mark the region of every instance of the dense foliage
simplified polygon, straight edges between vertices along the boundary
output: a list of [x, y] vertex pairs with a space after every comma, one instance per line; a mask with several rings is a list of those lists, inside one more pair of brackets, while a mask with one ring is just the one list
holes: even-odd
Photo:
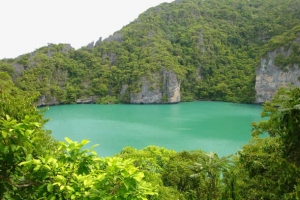
[[[144, 173], [135, 166], [132, 159], [124, 159], [116, 157], [110, 158], [99, 158], [92, 149], [83, 150], [82, 147], [89, 142], [86, 139], [78, 143], [66, 138], [66, 142], [56, 142], [47, 131], [42, 128], [44, 123], [43, 116], [33, 104], [33, 98], [24, 95], [16, 88], [5, 89], [1, 87], [0, 94], [0, 187], [0, 199], [91, 199], [123, 199], [142, 200], [157, 194], [155, 186], [144, 180]], [[8, 85], [11, 81], [8, 75], [3, 73], [0, 80], [1, 85]]]
[[[299, 99], [300, 89], [298, 88], [280, 89], [272, 101], [265, 104], [262, 114], [263, 117], [267, 117], [267, 120], [257, 123], [253, 123], [253, 140], [238, 153], [239, 154], [241, 173], [241, 178], [244, 183], [240, 186], [244, 191], [243, 197], [251, 199], [298, 199], [300, 192], [300, 178], [299, 157], [300, 153], [299, 144], [299, 109], [300, 103]], [[257, 136], [268, 133], [269, 137], [262, 139]]]
[[[263, 121], [253, 123], [252, 140], [233, 156], [221, 157], [212, 152], [207, 153], [200, 150], [177, 152], [160, 147], [150, 146], [140, 150], [129, 147], [124, 148], [120, 153], [111, 157], [101, 158], [91, 149], [84, 149], [84, 145], [90, 141], [84, 140], [79, 143], [65, 137], [66, 142], [56, 142], [48, 131], [43, 129], [44, 120], [43, 115], [33, 104], [34, 96], [23, 92], [12, 85], [12, 81], [7, 73], [1, 72], [0, 78], [0, 92], [0, 199], [6, 200], [15, 199], [111, 199], [160, 200], [179, 199], [183, 200], [204, 199], [210, 200], [233, 199], [287, 199], [291, 200], [298, 199], [300, 194], [300, 168], [299, 158], [300, 154], [298, 132], [300, 124], [299, 120], [300, 112], [300, 88], [281, 89], [271, 102], [265, 103], [262, 116], [267, 118]], [[258, 137], [263, 133], [265, 137]]]
[[[252, 123], [253, 136], [250, 142], [234, 155], [226, 157], [220, 157], [213, 152], [209, 153], [200, 150], [177, 152], [159, 147], [151, 146], [138, 150], [131, 147], [124, 148], [118, 155], [105, 158], [100, 157], [91, 149], [83, 149], [88, 140], [78, 142], [65, 138], [66, 142], [58, 142], [53, 139], [50, 132], [42, 127], [48, 121], [43, 118], [43, 112], [34, 106], [36, 98], [48, 102], [73, 103], [80, 99], [92, 99], [100, 103], [128, 102], [130, 92], [139, 92], [141, 87], [139, 81], [144, 76], [155, 87], [161, 84], [154, 84], [153, 75], [158, 74], [165, 69], [175, 72], [181, 83], [182, 100], [206, 99], [239, 102], [252, 102], [254, 97], [255, 68], [261, 56], [280, 47], [291, 50], [289, 56], [278, 53], [275, 59], [275, 64], [285, 70], [293, 64], [300, 62], [299, 58], [300, 0], [226, 0], [178, 0], [169, 4], [162, 4], [143, 13], [133, 22], [103, 41], [98, 41], [94, 48], [86, 47], [76, 50], [65, 44], [52, 44], [14, 59], [0, 60], [0, 199], [134, 199], [138, 200], [201, 199], [213, 200], [228, 199], [287, 199], [294, 200], [300, 198], [300, 120], [300, 88], [280, 89], [272, 101], [265, 103], [263, 113], [264, 121]], [[128, 85], [127, 90], [120, 95], [123, 85]]]
[[[76, 50], [65, 44], [56, 45], [52, 44], [41, 48], [32, 53], [23, 55], [14, 59], [5, 59], [0, 62], [0, 70], [9, 73], [17, 87], [25, 91], [38, 91], [40, 98], [47, 102], [74, 103], [79, 99], [89, 98], [100, 103], [109, 103], [128, 102], [130, 92], [136, 93], [142, 89], [139, 80], [144, 77], [155, 87], [159, 87], [163, 83], [153, 84], [153, 75], [160, 74], [162, 70], [167, 69], [175, 72], [181, 83], [182, 101], [188, 101], [198, 99], [204, 99], [251, 103], [254, 99], [255, 70], [261, 57], [267, 52], [280, 47], [288, 48], [292, 46], [292, 53], [288, 57], [278, 54], [274, 63], [284, 69], [291, 64], [299, 62], [299, 43], [294, 40], [299, 36], [300, 8], [300, 0], [229, 0], [225, 1], [215, 0], [179, 0], [169, 4], [165, 3], [150, 9], [143, 13], [135, 20], [105, 40], [99, 40], [93, 48], [87, 47]], [[127, 90], [120, 95], [123, 85], [128, 85]]]

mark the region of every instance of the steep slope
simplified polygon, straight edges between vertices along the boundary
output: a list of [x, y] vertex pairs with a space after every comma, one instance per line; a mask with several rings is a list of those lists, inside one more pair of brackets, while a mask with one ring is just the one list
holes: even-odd
[[16, 85], [24, 90], [35, 90], [40, 92], [41, 96], [39, 105], [62, 103], [85, 103], [89, 102], [110, 103], [122, 102], [127, 103], [171, 103], [203, 99], [250, 103], [263, 101], [267, 98], [258, 100], [258, 96], [261, 96], [256, 75], [260, 76], [256, 68], [267, 52], [271, 52], [292, 41], [287, 39], [285, 43], [272, 43], [274, 38], [282, 36], [300, 23], [300, 0], [254, 0], [250, 1], [242, 0], [230, 0], [226, 1], [214, 0], [178, 0], [171, 3], [165, 3], [150, 9], [143, 13], [134, 21], [104, 40], [101, 39], [95, 43], [78, 50], [71, 49], [67, 51], [63, 50], [65, 45], [52, 45], [42, 48], [31, 54], [21, 56], [13, 60], [2, 61], [3, 65], [13, 65], [15, 70], [13, 74]]
[[271, 100], [276, 93], [277, 90], [281, 87], [287, 87], [288, 85], [292, 85], [300, 87], [300, 70], [299, 66], [300, 60], [300, 26], [296, 26], [296, 27], [282, 35], [275, 37], [269, 42], [268, 46], [273, 46], [272, 43], [276, 42], [278, 47], [278, 44], [285, 44], [280, 47], [268, 52], [261, 58], [259, 67], [257, 67], [256, 72], [256, 80], [255, 84], [256, 96], [255, 103], [262, 103], [268, 100]]

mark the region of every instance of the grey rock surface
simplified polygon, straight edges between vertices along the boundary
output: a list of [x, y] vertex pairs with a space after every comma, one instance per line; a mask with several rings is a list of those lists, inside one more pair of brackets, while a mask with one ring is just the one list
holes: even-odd
[[96, 101], [96, 97], [94, 96], [89, 96], [91, 97], [80, 98], [76, 100], [76, 103], [79, 104], [89, 104], [97, 102]]
[[[137, 93], [130, 93], [130, 103], [137, 104], [144, 104], [167, 103], [176, 103], [180, 102], [181, 99], [180, 94], [180, 80], [179, 82], [176, 75], [173, 71], [163, 70], [161, 74], [157, 74], [153, 75], [152, 79], [152, 83], [144, 77], [140, 80], [141, 87], [141, 91]], [[124, 90], [125, 85], [122, 89], [124, 92]]]
[[94, 41], [90, 43], [85, 47], [88, 49], [92, 49], [94, 46]]
[[114, 35], [110, 35], [108, 38], [104, 39], [104, 41], [109, 42], [113, 41], [122, 42], [123, 40], [123, 38], [124, 34], [119, 31], [116, 32], [112, 34]]
[[56, 98], [52, 96], [51, 97], [44, 95], [42, 95], [38, 100], [36, 103], [36, 106], [47, 106], [54, 105], [58, 105], [61, 103], [59, 102], [58, 102]]
[[[295, 64], [287, 66], [284, 71], [275, 65], [275, 58], [278, 53], [282, 54], [284, 56], [289, 56], [291, 52], [291, 48], [286, 50], [282, 47], [269, 52], [268, 52], [266, 56], [262, 57], [260, 61], [260, 66], [256, 70], [256, 77], [255, 88], [256, 94], [255, 103], [262, 103], [266, 101], [271, 100], [277, 91], [281, 87], [285, 87], [289, 85], [293, 85], [300, 88], [300, 80], [299, 82], [300, 73], [299, 64]], [[295, 41], [298, 43], [299, 38]]]
[[102, 37], [99, 37], [99, 38], [98, 42], [97, 40], [94, 46], [96, 46], [100, 45], [100, 44], [102, 41]]

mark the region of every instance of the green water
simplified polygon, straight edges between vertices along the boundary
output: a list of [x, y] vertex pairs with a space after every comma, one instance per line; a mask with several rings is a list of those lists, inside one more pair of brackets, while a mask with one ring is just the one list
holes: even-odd
[[79, 105], [66, 105], [50, 107], [46, 114], [46, 118], [50, 118], [50, 121], [46, 124], [46, 128], [52, 130], [53, 136], [59, 140], [64, 140], [64, 136], [79, 141], [83, 139], [89, 139], [92, 144], [99, 144], [96, 150], [100, 156], [109, 156], [119, 152], [123, 147], [130, 146], [140, 149], [150, 145], [162, 146], [168, 149], [173, 149], [177, 151], [201, 149], [208, 152], [213, 151], [222, 156], [234, 153], [250, 140], [251, 121], [259, 121], [262, 108], [257, 105], [249, 105], [218, 102], [192, 102], [190, 103], [185, 103], [165, 105], [97, 105], [93, 104]]

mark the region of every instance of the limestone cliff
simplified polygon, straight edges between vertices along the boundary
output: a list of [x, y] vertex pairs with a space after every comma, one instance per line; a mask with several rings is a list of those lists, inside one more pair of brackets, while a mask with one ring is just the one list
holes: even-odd
[[38, 98], [36, 102], [36, 106], [46, 106], [55, 105], [59, 105], [60, 103], [55, 97], [47, 95], [42, 95], [42, 96]]
[[[50, 106], [64, 104], [63, 102], [59, 101], [56, 97], [49, 95], [43, 95], [37, 99], [35, 103], [35, 105], [39, 107], [42, 106]], [[97, 96], [91, 96], [89, 97], [79, 98], [74, 101], [78, 104], [91, 104], [96, 103]]]
[[76, 103], [79, 104], [89, 104], [96, 103], [97, 96], [89, 96], [91, 97], [80, 98], [76, 100]]
[[[266, 56], [262, 57], [260, 61], [260, 66], [256, 70], [256, 79], [255, 86], [256, 94], [255, 103], [262, 103], [268, 100], [271, 100], [275, 94], [278, 88], [287, 86], [291, 84], [295, 86], [300, 87], [300, 71], [299, 64], [296, 63], [292, 64], [288, 64], [284, 66], [276, 66], [276, 57], [279, 55], [283, 57], [283, 59], [289, 57], [293, 51], [291, 45], [289, 48], [281, 47], [270, 52], [268, 52]], [[300, 37], [293, 42], [299, 45], [300, 41]]]
[[[162, 70], [161, 74], [156, 74], [152, 75], [151, 80], [146, 79], [148, 78], [143, 77], [140, 81], [141, 89], [140, 87], [140, 92], [134, 93], [135, 92], [130, 92], [130, 103], [137, 104], [143, 104], [166, 103], [176, 103], [180, 102], [181, 99], [180, 94], [180, 80], [179, 82], [176, 75], [174, 72], [166, 70]], [[127, 85], [123, 85], [122, 91], [121, 92], [121, 96], [122, 94], [123, 96], [126, 91], [127, 87]]]

